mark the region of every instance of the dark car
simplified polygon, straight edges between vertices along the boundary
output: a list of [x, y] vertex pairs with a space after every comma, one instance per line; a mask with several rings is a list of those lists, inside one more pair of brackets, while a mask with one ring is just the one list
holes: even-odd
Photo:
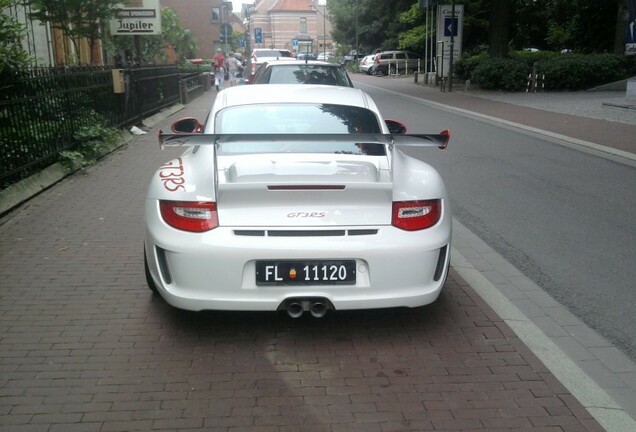
[[353, 87], [352, 82], [346, 71], [341, 65], [318, 61], [297, 61], [269, 61], [262, 64], [258, 69], [250, 82], [252, 84], [317, 84]]

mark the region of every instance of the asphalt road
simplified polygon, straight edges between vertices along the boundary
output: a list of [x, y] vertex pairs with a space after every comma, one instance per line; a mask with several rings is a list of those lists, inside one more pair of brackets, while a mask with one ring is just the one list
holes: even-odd
[[[419, 149], [414, 154], [436, 166], [442, 173], [450, 193], [455, 217], [546, 291], [556, 300], [634, 359], [636, 355], [636, 264], [636, 225], [633, 218], [636, 213], [636, 170], [630, 166], [574, 149], [555, 144], [551, 140], [433, 108], [424, 101], [420, 102], [362, 84], [355, 83], [373, 96], [385, 116], [403, 120], [412, 132], [436, 132], [448, 128], [452, 133], [451, 143], [446, 153]], [[372, 86], [381, 87], [384, 80], [375, 80]]]

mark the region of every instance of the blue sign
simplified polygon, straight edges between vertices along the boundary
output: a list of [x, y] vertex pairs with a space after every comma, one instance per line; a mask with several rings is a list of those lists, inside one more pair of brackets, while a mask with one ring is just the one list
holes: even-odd
[[449, 37], [453, 36], [454, 37], [458, 36], [458, 28], [459, 22], [458, 17], [453, 18], [451, 17], [444, 17], [444, 35], [445, 37]]
[[262, 29], [260, 28], [256, 28], [255, 27], [254, 32], [255, 43], [260, 44], [262, 43]]
[[293, 39], [292, 42], [292, 46], [297, 47], [298, 45], [298, 41], [297, 39]]

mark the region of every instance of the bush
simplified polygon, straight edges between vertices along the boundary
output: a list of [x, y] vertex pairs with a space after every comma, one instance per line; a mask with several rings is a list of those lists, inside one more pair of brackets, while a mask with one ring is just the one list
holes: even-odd
[[622, 79], [627, 77], [626, 62], [621, 55], [609, 54], [591, 54], [585, 55], [569, 54], [538, 62], [537, 72], [545, 75], [546, 88], [550, 90], [583, 90]]
[[545, 75], [546, 90], [581, 90], [627, 78], [636, 75], [636, 56], [626, 56], [611, 54], [562, 54], [557, 52], [545, 51], [534, 52], [518, 51], [510, 53], [510, 59], [491, 59], [484, 53], [461, 59], [456, 63], [455, 74], [458, 78], [466, 80], [470, 79], [484, 89], [501, 90], [509, 91], [520, 90], [525, 87], [528, 76], [532, 71], [535, 64], [538, 75]]
[[106, 127], [97, 123], [90, 126], [82, 126], [73, 136], [75, 143], [72, 150], [68, 150], [60, 152], [60, 160], [68, 172], [72, 172], [76, 170], [95, 163], [102, 154], [107, 145], [115, 143], [119, 136], [119, 131], [114, 128]]
[[532, 70], [533, 64], [540, 62], [545, 62], [549, 61], [554, 58], [557, 58], [563, 55], [558, 52], [552, 51], [539, 51], [535, 52], [525, 51], [512, 51], [508, 54], [510, 58], [523, 61], [528, 67], [528, 71]]
[[459, 78], [463, 80], [473, 79], [472, 78], [473, 73], [476, 67], [488, 59], [488, 55], [484, 52], [477, 55], [472, 56], [463, 58], [454, 63], [454, 75]]
[[528, 69], [525, 62], [521, 60], [507, 59], [488, 59], [479, 63], [472, 74], [472, 80], [478, 84], [481, 88], [485, 89], [511, 91], [516, 91], [520, 90], [526, 86], [528, 73]]

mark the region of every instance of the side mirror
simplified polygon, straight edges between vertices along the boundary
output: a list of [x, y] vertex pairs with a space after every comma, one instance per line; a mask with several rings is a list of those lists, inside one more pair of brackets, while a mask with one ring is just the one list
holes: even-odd
[[203, 130], [203, 125], [199, 123], [197, 119], [193, 118], [183, 118], [173, 123], [171, 128], [173, 132], [178, 133], [201, 133]]
[[406, 126], [402, 123], [396, 120], [390, 119], [386, 119], [385, 122], [391, 134], [404, 134], [408, 131], [407, 130]]

